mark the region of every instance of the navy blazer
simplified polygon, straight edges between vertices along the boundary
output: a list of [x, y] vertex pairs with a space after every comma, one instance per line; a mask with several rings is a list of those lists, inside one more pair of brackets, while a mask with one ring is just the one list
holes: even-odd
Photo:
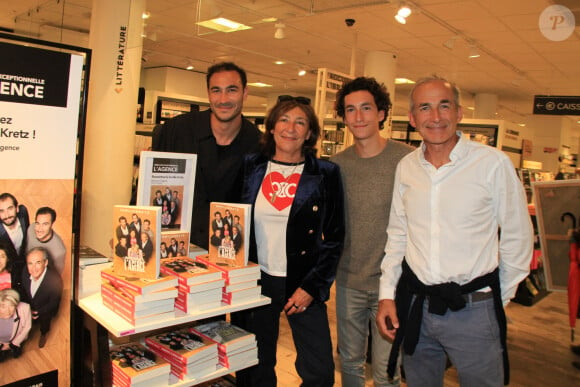
[[[314, 298], [315, 302], [325, 302], [329, 297], [330, 288], [335, 278], [338, 262], [343, 249], [345, 230], [342, 182], [338, 165], [329, 161], [317, 159], [313, 156], [306, 156], [304, 167], [290, 212], [287, 225], [286, 248], [287, 263], [286, 298], [290, 297], [299, 286]], [[244, 181], [242, 195], [242, 202], [254, 205], [267, 169], [268, 158], [263, 155], [254, 154], [246, 156], [244, 163]], [[254, 207], [252, 207], [252, 225], [250, 235], [250, 260], [257, 263], [257, 250], [253, 217]]]

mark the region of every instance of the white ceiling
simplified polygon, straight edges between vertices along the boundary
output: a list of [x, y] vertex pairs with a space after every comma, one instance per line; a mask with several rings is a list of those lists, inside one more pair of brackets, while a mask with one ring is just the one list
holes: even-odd
[[[198, 71], [204, 71], [212, 63], [223, 60], [232, 60], [247, 70], [250, 82], [265, 82], [274, 86], [267, 89], [250, 88], [253, 95], [280, 94], [314, 94], [317, 68], [322, 67], [345, 73], [351, 70], [351, 55], [355, 52], [355, 75], [363, 75], [365, 55], [370, 51], [388, 51], [397, 56], [397, 76], [414, 79], [435, 73], [455, 81], [461, 88], [467, 105], [473, 104], [473, 95], [480, 93], [498, 94], [497, 118], [524, 123], [532, 118], [533, 95], [580, 95], [580, 35], [577, 27], [569, 38], [559, 42], [551, 41], [541, 34], [538, 23], [541, 12], [550, 5], [561, 4], [571, 9], [580, 25], [580, 0], [414, 0], [415, 10], [404, 26], [393, 19], [399, 1], [347, 0], [147, 0], [147, 9], [152, 14], [145, 27], [146, 36], [143, 43], [144, 68], [162, 66], [184, 67], [189, 59]], [[42, 30], [64, 25], [68, 34], [86, 35], [89, 31], [92, 0], [0, 0], [0, 27], [14, 29], [16, 33], [42, 36]], [[253, 26], [250, 30], [232, 33], [212, 33], [197, 27], [194, 22], [218, 15]], [[406, 115], [409, 86], [397, 86], [394, 115]], [[266, 17], [274, 17], [286, 25], [286, 39], [274, 39], [275, 22], [263, 22]], [[468, 59], [469, 42], [476, 44], [482, 55], [477, 59]], [[453, 51], [442, 44], [456, 35]], [[302, 78], [297, 76], [298, 68], [313, 70]], [[580, 129], [580, 116], [568, 118]], [[356, 19], [354, 26], [346, 27], [345, 18]], [[286, 65], [274, 65], [274, 60], [284, 60]]]

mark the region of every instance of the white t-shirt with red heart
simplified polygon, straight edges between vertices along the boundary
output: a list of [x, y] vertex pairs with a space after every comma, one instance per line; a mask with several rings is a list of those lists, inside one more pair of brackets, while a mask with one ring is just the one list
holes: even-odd
[[304, 168], [304, 163], [290, 164], [270, 161], [255, 203], [254, 214], [254, 226], [257, 246], [258, 260], [262, 270], [273, 276], [285, 277], [287, 268], [286, 249], [286, 235], [288, 218], [302, 172]]

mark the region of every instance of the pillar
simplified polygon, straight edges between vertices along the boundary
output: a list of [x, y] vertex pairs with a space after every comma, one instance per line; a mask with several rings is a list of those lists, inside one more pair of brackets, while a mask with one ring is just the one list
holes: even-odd
[[[391, 103], [394, 104], [395, 100], [395, 89], [396, 67], [396, 56], [392, 53], [381, 51], [369, 51], [365, 59], [364, 75], [368, 77], [374, 77], [379, 83], [383, 83], [385, 85], [390, 96]], [[392, 109], [388, 113], [388, 117], [384, 124], [384, 128], [381, 132], [381, 136], [388, 138], [390, 137], [392, 118]]]
[[112, 207], [117, 204], [129, 204], [132, 184], [137, 101], [141, 65], [143, 20], [141, 15], [145, 9], [145, 0], [101, 0], [93, 2], [89, 42], [89, 46], [92, 50], [92, 60], [89, 84], [83, 172], [80, 244], [88, 245], [108, 256], [111, 251], [109, 241], [112, 237]]
[[475, 95], [474, 101], [475, 107], [474, 114], [474, 118], [489, 119], [496, 119], [496, 113], [498, 101], [498, 96], [494, 94], [486, 93], [479, 93]]

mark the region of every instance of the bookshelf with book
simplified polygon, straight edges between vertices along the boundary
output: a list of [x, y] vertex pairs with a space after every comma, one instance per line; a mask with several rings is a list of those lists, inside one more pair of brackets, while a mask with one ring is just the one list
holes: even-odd
[[[154, 262], [154, 274], [148, 279], [141, 278], [143, 274], [127, 273], [126, 269], [144, 269], [126, 260], [124, 250], [119, 254], [113, 253], [113, 261], [117, 260], [117, 265], [101, 271], [101, 288], [99, 292], [80, 298], [78, 304], [85, 314], [85, 322], [94, 345], [92, 360], [92, 370], [100, 370], [102, 384], [108, 385], [114, 382], [129, 386], [127, 377], [121, 380], [119, 372], [112, 372], [113, 365], [109, 357], [110, 343], [120, 345], [128, 341], [143, 343], [147, 336], [174, 329], [206, 319], [268, 304], [271, 299], [261, 295], [257, 283], [260, 267], [252, 263], [244, 265], [247, 260], [247, 240], [237, 245], [233, 250], [236, 254], [226, 254], [226, 262], [243, 262], [238, 268], [240, 275], [226, 275], [218, 268], [198, 262], [187, 255], [208, 252], [193, 249], [169, 258], [162, 258], [160, 243], [163, 233], [157, 225], [157, 210], [154, 217], [152, 213], [143, 214], [156, 226], [149, 238], [155, 242], [155, 248], [151, 254], [155, 257], [147, 266]], [[196, 361], [170, 369], [168, 386], [188, 386], [200, 384], [258, 363], [256, 350], [249, 347], [241, 350], [229, 359], [218, 356], [216, 361], [221, 363], [214, 369], [209, 358], [203, 357]], [[117, 212], [113, 221], [113, 251], [122, 238], [117, 236], [117, 227], [122, 228], [119, 218], [126, 216], [128, 225], [135, 211], [135, 206], [124, 206], [122, 214]], [[227, 213], [233, 218], [236, 214], [240, 221], [235, 230], [241, 234], [249, 231], [249, 208], [238, 209], [232, 206]], [[231, 292], [248, 292], [247, 288], [254, 288], [252, 296], [234, 296], [232, 300], [224, 300], [224, 288]], [[213, 297], [214, 302], [198, 303], [201, 299], [206, 300]], [[198, 272], [204, 271], [205, 278]]]

